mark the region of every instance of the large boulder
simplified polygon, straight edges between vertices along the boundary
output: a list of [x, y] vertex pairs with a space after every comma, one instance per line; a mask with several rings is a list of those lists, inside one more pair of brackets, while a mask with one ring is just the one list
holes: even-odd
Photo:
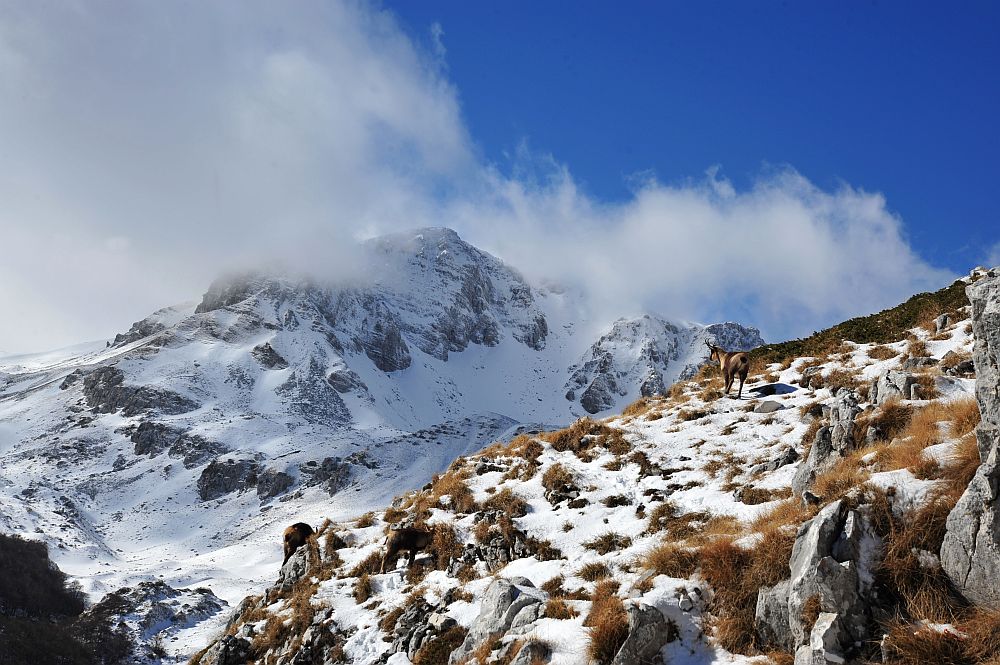
[[676, 637], [676, 627], [668, 621], [657, 608], [646, 605], [627, 605], [628, 621], [628, 635], [610, 665], [643, 665], [657, 661], [663, 646]]
[[[764, 642], [788, 650], [795, 650], [797, 665], [844, 662], [852, 646], [869, 638], [871, 621], [870, 610], [872, 575], [879, 543], [867, 516], [867, 505], [851, 509], [844, 499], [827, 506], [811, 520], [801, 526], [790, 559], [790, 579], [760, 591], [755, 614], [757, 632]], [[810, 612], [817, 612], [818, 618], [810, 625]]]
[[482, 599], [480, 614], [472, 624], [462, 645], [451, 654], [449, 664], [454, 665], [472, 654], [481, 643], [492, 635], [506, 634], [524, 628], [542, 616], [546, 594], [534, 588], [533, 584], [525, 578], [518, 577], [510, 579], [496, 579], [487, 589]]
[[83, 393], [89, 406], [97, 413], [114, 413], [120, 410], [124, 416], [135, 416], [150, 410], [155, 410], [167, 415], [175, 415], [190, 412], [200, 407], [198, 403], [177, 393], [164, 389], [147, 386], [125, 385], [123, 372], [115, 366], [103, 366], [85, 376], [83, 382]]
[[957, 588], [970, 600], [981, 605], [1000, 608], [1000, 481], [1000, 367], [1000, 277], [994, 269], [984, 278], [967, 288], [967, 294], [972, 304], [972, 319], [975, 342], [973, 356], [976, 372], [976, 395], [982, 419], [976, 433], [982, 463], [968, 487], [948, 517], [946, 533], [941, 550], [942, 566]]
[[881, 405], [893, 398], [900, 399], [913, 399], [913, 386], [916, 385], [916, 380], [912, 374], [897, 370], [888, 370], [873, 381], [869, 391], [869, 400], [876, 405]]

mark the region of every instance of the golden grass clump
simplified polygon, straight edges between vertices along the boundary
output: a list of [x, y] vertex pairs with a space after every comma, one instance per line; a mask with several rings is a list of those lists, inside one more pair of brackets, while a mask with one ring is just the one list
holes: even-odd
[[413, 665], [448, 665], [450, 654], [461, 645], [465, 638], [467, 631], [460, 626], [453, 626], [443, 633], [427, 641], [417, 650], [412, 661]]
[[587, 581], [592, 582], [607, 578], [611, 576], [611, 571], [606, 564], [599, 562], [593, 562], [584, 565], [575, 575]]
[[675, 578], [687, 578], [694, 573], [698, 563], [698, 552], [671, 542], [667, 542], [658, 546], [643, 556], [641, 561], [642, 567], [653, 572]]
[[354, 586], [353, 595], [357, 603], [361, 604], [367, 601], [371, 596], [373, 592], [373, 587], [372, 582], [368, 573], [363, 573], [356, 581]]
[[896, 357], [900, 353], [884, 345], [877, 345], [868, 350], [867, 356], [875, 360], [887, 360]]
[[565, 486], [574, 484], [574, 478], [572, 472], [560, 463], [554, 463], [549, 466], [543, 474], [541, 482], [544, 488], [550, 491], [560, 490]]
[[628, 616], [621, 599], [616, 596], [610, 585], [606, 586], [603, 582], [595, 592], [592, 599], [590, 612], [584, 621], [584, 626], [589, 627], [589, 636], [587, 652], [590, 659], [604, 665], [608, 665], [620, 649], [628, 634]]
[[517, 495], [509, 488], [504, 488], [484, 502], [482, 508], [485, 510], [494, 510], [499, 511], [512, 518], [522, 517], [527, 514], [529, 508], [527, 502]]
[[381, 549], [377, 548], [364, 559], [354, 566], [354, 568], [348, 573], [348, 577], [359, 577], [368, 574], [377, 574], [381, 568], [382, 556]]
[[577, 611], [568, 605], [564, 599], [560, 598], [551, 598], [546, 602], [545, 613], [546, 617], [560, 620], [571, 619], [579, 615]]
[[629, 537], [610, 531], [601, 535], [590, 541], [584, 542], [583, 545], [586, 549], [595, 550], [598, 554], [605, 555], [613, 551], [624, 549], [630, 547], [633, 540]]
[[796, 534], [779, 531], [767, 531], [752, 549], [741, 547], [726, 539], [718, 539], [699, 548], [697, 556], [702, 577], [709, 583], [715, 592], [709, 608], [713, 614], [711, 624], [714, 636], [723, 648], [736, 653], [751, 654], [761, 647], [753, 624], [758, 591], [761, 587], [772, 586], [790, 575], [788, 564]]

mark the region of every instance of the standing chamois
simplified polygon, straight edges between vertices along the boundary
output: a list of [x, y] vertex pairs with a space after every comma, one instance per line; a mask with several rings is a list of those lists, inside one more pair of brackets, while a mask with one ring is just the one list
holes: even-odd
[[742, 388], [747, 377], [750, 363], [747, 352], [728, 352], [712, 344], [706, 340], [706, 344], [710, 351], [709, 361], [718, 361], [725, 381], [725, 395], [729, 395], [732, 385], [737, 374], [739, 375], [740, 381], [737, 398], [741, 397]]

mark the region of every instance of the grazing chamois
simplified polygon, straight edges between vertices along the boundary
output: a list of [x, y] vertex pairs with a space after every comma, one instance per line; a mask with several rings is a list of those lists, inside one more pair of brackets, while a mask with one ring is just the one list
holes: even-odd
[[311, 526], [300, 522], [287, 527], [284, 531], [283, 536], [284, 559], [282, 565], [283, 566], [297, 549], [306, 543], [309, 538], [315, 533]]
[[390, 531], [386, 541], [386, 553], [382, 560], [380, 572], [385, 573], [387, 564], [395, 564], [401, 551], [407, 550], [409, 554], [408, 566], [412, 567], [417, 552], [425, 549], [431, 544], [434, 532], [412, 527], [404, 527]]
[[712, 344], [706, 340], [706, 344], [710, 351], [709, 361], [718, 361], [725, 381], [725, 395], [729, 395], [732, 385], [737, 374], [739, 375], [740, 381], [737, 398], [741, 397], [742, 388], [747, 377], [750, 363], [748, 354], [744, 352], [728, 352]]

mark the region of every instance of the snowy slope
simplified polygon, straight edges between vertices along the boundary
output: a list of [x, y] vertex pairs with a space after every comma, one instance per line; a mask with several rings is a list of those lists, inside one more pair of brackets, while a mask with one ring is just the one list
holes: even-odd
[[[713, 591], [697, 573], [672, 575], [658, 572], [653, 553], [665, 547], [691, 551], [720, 539], [751, 548], [763, 537], [754, 519], [796, 512], [790, 484], [801, 463], [792, 451], [801, 452], [842, 389], [836, 382], [848, 376], [867, 417], [879, 413], [879, 405], [865, 401], [870, 383], [903, 365], [907, 352], [923, 344], [927, 359], [915, 370], [938, 394], [932, 399], [903, 399], [899, 405], [917, 412], [954, 403], [973, 404], [974, 378], [952, 371], [952, 358], [968, 358], [972, 347], [971, 324], [955, 316], [942, 332], [914, 329], [909, 340], [883, 345], [846, 343], [824, 358], [806, 357], [760, 369], [741, 400], [719, 397], [717, 379], [698, 377], [667, 398], [652, 398], [617, 416], [552, 435], [522, 437], [509, 446], [496, 445], [471, 458], [459, 460], [427, 490], [403, 495], [368, 520], [326, 524], [312, 553], [304, 550], [280, 572], [287, 586], [275, 586], [263, 597], [248, 598], [246, 621], [237, 621], [234, 640], [270, 662], [289, 663], [296, 649], [322, 644], [347, 662], [407, 664], [420, 659], [415, 652], [453, 634], [473, 633], [492, 607], [483, 597], [498, 579], [518, 580], [522, 594], [542, 598], [542, 613], [522, 610], [523, 622], [481, 641], [499, 662], [509, 662], [525, 645], [542, 644], [545, 662], [561, 665], [585, 663], [592, 631], [583, 624], [601, 587], [631, 607], [655, 607], [677, 630], [661, 650], [666, 663], [759, 663], [765, 660], [728, 652], [711, 637]], [[893, 489], [897, 507], [917, 506], [941, 480], [894, 463], [893, 450], [905, 440], [877, 441], [858, 461], [858, 481]], [[417, 519], [445, 534], [411, 572], [401, 566], [381, 575], [377, 567], [386, 528]], [[943, 421], [938, 442], [922, 452], [949, 465], [956, 447], [969, 439], [968, 430], [956, 435]], [[646, 320], [620, 323], [594, 347], [610, 353], [618, 341], [659, 324]], [[806, 507], [772, 529], [790, 544], [797, 537], [799, 523], [820, 509]], [[626, 373], [651, 351], [630, 355], [612, 354], [612, 363]], [[272, 639], [262, 637], [287, 618], [293, 628]], [[221, 644], [215, 644], [202, 663], [219, 663]], [[553, 485], [557, 472], [568, 481]], [[310, 626], [308, 635], [293, 626]]]
[[[333, 283], [260, 274], [224, 279], [214, 284], [199, 302], [160, 309], [106, 346], [100, 342], [54, 353], [0, 358], [0, 530], [36, 535], [50, 543], [54, 560], [96, 598], [123, 585], [158, 579], [178, 588], [207, 587], [232, 604], [271, 577], [279, 558], [278, 537], [284, 525], [296, 521], [342, 520], [384, 505], [401, 491], [421, 486], [455, 459], [524, 430], [552, 429], [589, 412], [609, 413], [691, 371], [704, 356], [703, 341], [709, 335], [726, 344], [748, 347], [761, 343], [756, 330], [729, 323], [714, 327], [669, 322], [650, 316], [615, 323], [596, 344], [576, 332], [593, 326], [578, 300], [568, 293], [532, 287], [514, 270], [445, 229], [428, 229], [371, 240], [361, 250], [372, 268], [362, 280]], [[172, 637], [180, 655], [217, 624], [186, 626]], [[580, 397], [612, 384], [598, 405]]]

